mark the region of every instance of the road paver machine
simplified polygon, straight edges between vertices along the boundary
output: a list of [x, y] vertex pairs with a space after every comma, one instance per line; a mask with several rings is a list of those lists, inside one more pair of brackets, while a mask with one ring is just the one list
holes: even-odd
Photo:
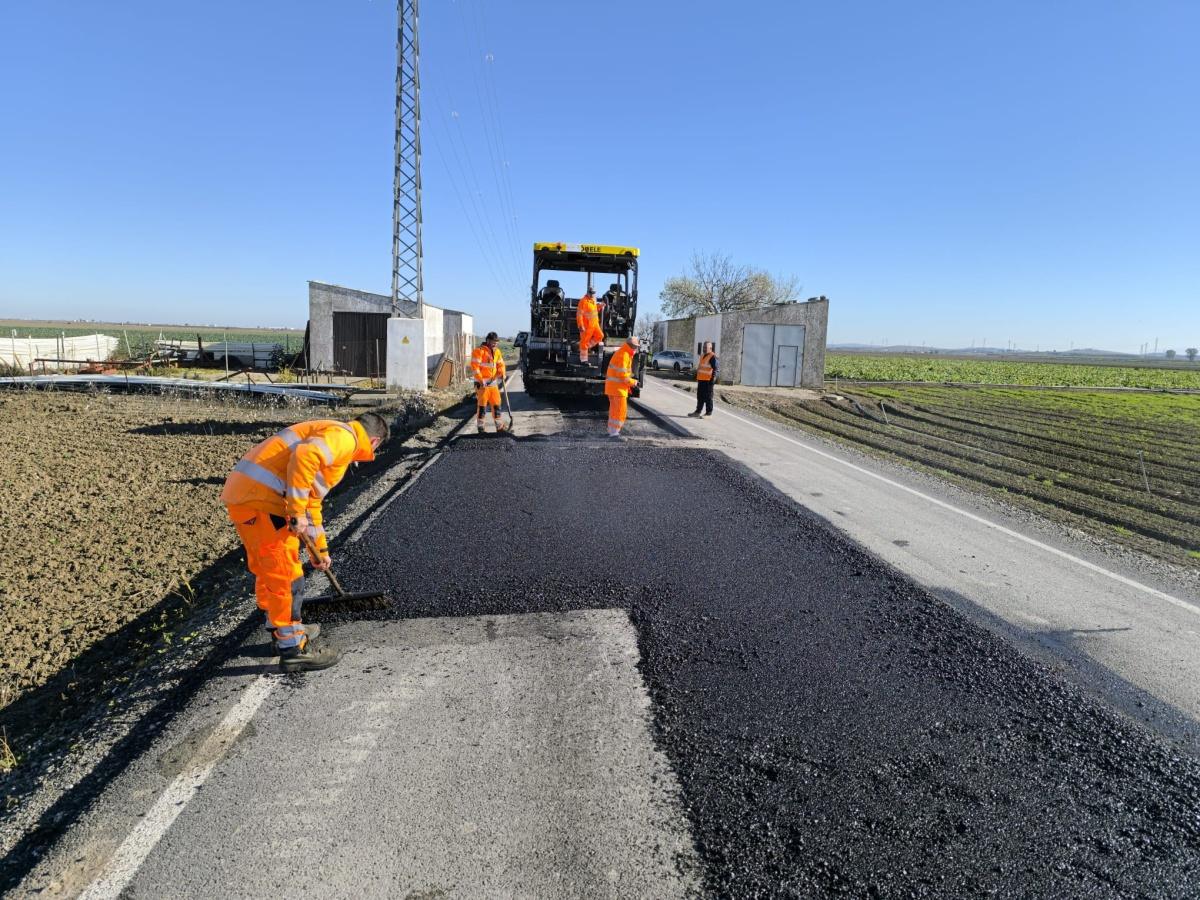
[[[605, 371], [613, 352], [635, 331], [639, 249], [631, 247], [555, 242], [534, 243], [530, 330], [519, 338], [521, 368], [526, 392], [533, 394], [603, 395]], [[579, 362], [579, 331], [576, 314], [580, 298], [587, 288], [594, 288], [600, 305], [600, 325], [605, 337], [604, 345], [593, 350], [587, 363]], [[632, 393], [637, 397], [644, 379], [645, 352], [635, 356], [635, 373], [639, 383]], [[561, 275], [585, 274], [565, 287]], [[597, 275], [607, 286], [594, 284]], [[568, 296], [568, 290], [578, 291], [580, 296]]]

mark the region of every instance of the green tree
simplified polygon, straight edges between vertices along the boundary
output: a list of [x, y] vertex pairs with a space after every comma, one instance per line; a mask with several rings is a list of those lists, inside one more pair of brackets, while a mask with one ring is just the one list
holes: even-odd
[[1185, 351], [1189, 361], [1195, 361], [1199, 349], [1192, 347], [1194, 348], [1186, 348]]
[[1172, 349], [1165, 350], [1165, 357], [1169, 360], [1174, 359], [1177, 355], [1176, 351]]
[[735, 264], [727, 255], [713, 253], [694, 253], [688, 271], [680, 276], [667, 279], [660, 294], [663, 313], [668, 317], [677, 318], [714, 314], [734, 310], [750, 309], [785, 303], [798, 299], [800, 287], [796, 276], [778, 276], [741, 264]]

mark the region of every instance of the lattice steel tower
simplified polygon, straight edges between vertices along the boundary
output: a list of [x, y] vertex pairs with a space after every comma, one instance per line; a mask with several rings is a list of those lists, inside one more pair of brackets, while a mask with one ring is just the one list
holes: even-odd
[[395, 122], [395, 152], [392, 281], [392, 313], [396, 316], [400, 299], [418, 303], [418, 318], [423, 316], [420, 108], [418, 0], [398, 0], [398, 21]]

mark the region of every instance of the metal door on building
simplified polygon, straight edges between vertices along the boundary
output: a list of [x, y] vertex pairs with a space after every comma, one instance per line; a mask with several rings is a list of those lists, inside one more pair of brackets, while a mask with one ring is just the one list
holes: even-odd
[[795, 386], [801, 383], [805, 326], [801, 325], [746, 324], [743, 329], [741, 384], [755, 386]]
[[336, 370], [354, 375], [366, 376], [383, 374], [387, 356], [387, 328], [388, 314], [343, 312], [333, 312], [334, 365]]
[[798, 346], [779, 346], [776, 352], [775, 384], [779, 386], [795, 386], [797, 379]]

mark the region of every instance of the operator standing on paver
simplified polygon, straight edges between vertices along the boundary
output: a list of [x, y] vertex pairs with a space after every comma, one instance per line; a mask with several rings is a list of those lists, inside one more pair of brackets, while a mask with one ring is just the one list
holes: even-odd
[[586, 364], [588, 360], [588, 355], [591, 347], [597, 345], [603, 345], [604, 337], [600, 324], [600, 317], [604, 304], [596, 302], [594, 287], [588, 287], [585, 296], [580, 299], [577, 308], [577, 324], [580, 333], [579, 342], [580, 362]]
[[485, 433], [484, 417], [486, 408], [491, 406], [496, 433], [503, 432], [505, 428], [500, 417], [500, 386], [506, 377], [506, 368], [501, 352], [498, 348], [498, 337], [496, 332], [489, 332], [482, 344], [473, 351], [471, 364], [477, 396], [477, 433]]
[[606, 373], [605, 392], [609, 399], [608, 437], [613, 438], [620, 438], [620, 433], [626, 419], [627, 411], [627, 400], [630, 390], [638, 385], [633, 373], [633, 359], [640, 345], [639, 337], [631, 335], [622, 346], [618, 348], [609, 361]]
[[703, 347], [703, 352], [698, 363], [696, 372], [697, 392], [697, 403], [696, 410], [688, 415], [692, 417], [700, 417], [702, 408], [706, 408], [704, 416], [711, 416], [713, 412], [714, 400], [714, 387], [719, 377], [719, 360], [714, 351], [714, 342], [704, 342]]
[[257, 605], [263, 610], [280, 656], [280, 666], [286, 672], [322, 669], [334, 665], [340, 656], [335, 648], [315, 645], [318, 627], [302, 625], [299, 595], [304, 577], [299, 555], [300, 538], [303, 534], [317, 551], [317, 559], [309, 559], [315, 570], [329, 569], [328, 542], [322, 523], [322, 499], [341, 480], [351, 462], [373, 461], [377, 447], [389, 436], [389, 424], [378, 414], [366, 413], [351, 421], [319, 420], [298, 423], [266, 439], [246, 453], [227, 478], [221, 497], [246, 551], [248, 569], [254, 574]]

